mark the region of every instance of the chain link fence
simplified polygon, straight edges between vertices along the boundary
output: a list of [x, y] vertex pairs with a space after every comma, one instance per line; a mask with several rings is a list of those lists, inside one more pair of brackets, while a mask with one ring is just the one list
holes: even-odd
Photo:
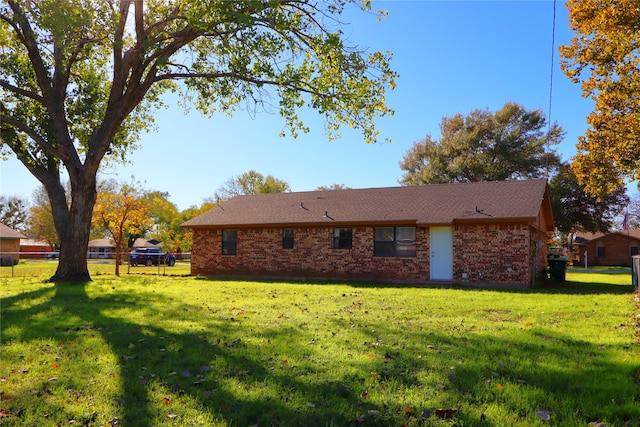
[[[3, 251], [0, 255], [0, 278], [33, 277], [50, 277], [55, 273], [59, 260], [59, 251], [39, 252], [9, 252]], [[162, 275], [189, 276], [191, 272], [191, 253], [186, 252], [173, 254], [147, 254], [143, 260], [135, 260], [138, 262], [130, 262], [130, 253], [123, 253], [119, 268], [120, 275]], [[116, 268], [115, 255], [90, 253], [87, 257], [87, 264], [91, 276], [115, 274]]]

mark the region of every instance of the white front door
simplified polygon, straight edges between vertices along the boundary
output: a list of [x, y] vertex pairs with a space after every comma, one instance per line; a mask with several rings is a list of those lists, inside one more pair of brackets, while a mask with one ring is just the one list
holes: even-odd
[[452, 280], [453, 276], [453, 236], [452, 227], [430, 227], [430, 266], [431, 280]]

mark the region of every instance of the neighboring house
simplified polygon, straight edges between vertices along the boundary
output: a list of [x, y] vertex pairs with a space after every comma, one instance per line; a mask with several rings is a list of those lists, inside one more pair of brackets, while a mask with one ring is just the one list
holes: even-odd
[[134, 242], [132, 248], [162, 248], [164, 244], [160, 241], [156, 239], [151, 239], [137, 238]]
[[44, 258], [46, 254], [53, 250], [51, 246], [46, 241], [34, 239], [22, 239], [20, 244], [21, 258]]
[[15, 230], [3, 224], [0, 224], [0, 265], [10, 265], [17, 264], [20, 258], [20, 240], [28, 238]]
[[113, 240], [107, 239], [94, 239], [89, 242], [88, 247], [88, 258], [96, 259], [97, 258], [102, 259], [111, 258], [115, 258], [115, 244]]
[[585, 251], [588, 266], [620, 266], [631, 267], [631, 257], [640, 254], [640, 230], [623, 230], [608, 233], [590, 234], [577, 234], [574, 239], [573, 250], [575, 259], [574, 264], [585, 265]]
[[209, 276], [323, 278], [413, 283], [440, 281], [531, 286], [536, 276], [542, 275], [546, 267], [546, 240], [554, 226], [546, 180], [446, 184], [400, 187], [268, 194], [237, 196], [181, 225], [193, 229], [192, 274]]

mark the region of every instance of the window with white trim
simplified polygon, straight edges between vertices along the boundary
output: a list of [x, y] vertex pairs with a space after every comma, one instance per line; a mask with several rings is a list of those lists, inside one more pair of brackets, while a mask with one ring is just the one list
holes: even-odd
[[374, 227], [374, 256], [385, 257], [416, 257], [416, 227]]

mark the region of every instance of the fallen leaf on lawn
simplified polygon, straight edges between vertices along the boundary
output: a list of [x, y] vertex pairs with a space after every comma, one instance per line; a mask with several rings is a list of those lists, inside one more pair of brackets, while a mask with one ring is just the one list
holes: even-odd
[[601, 422], [593, 421], [588, 424], [589, 426], [600, 427], [606, 427], [606, 423], [605, 422]]
[[453, 415], [459, 410], [456, 408], [451, 408], [449, 409], [436, 409], [435, 411], [435, 415], [440, 418], [443, 419], [449, 419], [453, 417]]
[[503, 386], [499, 383], [498, 382], [497, 387], [499, 391], [503, 391]]
[[369, 397], [368, 392], [365, 391], [360, 394], [360, 398], [363, 399], [367, 399]]
[[412, 413], [412, 409], [408, 407], [407, 406], [404, 410], [405, 414], [409, 414]]
[[167, 405], [170, 405], [171, 404], [171, 400], [169, 398], [165, 397], [161, 400]]
[[368, 354], [368, 358], [372, 359], [376, 357], [375, 356], [374, 354]]
[[311, 408], [314, 408], [315, 406], [316, 405], [311, 402], [307, 402], [306, 405]]
[[548, 411], [543, 409], [540, 409], [536, 414], [541, 420], [545, 421], [549, 421], [551, 417]]
[[167, 417], [171, 419], [174, 419], [178, 417], [178, 415], [176, 414], [170, 413], [172, 414], [168, 414]]
[[56, 369], [60, 366], [58, 364], [54, 362], [51, 366], [55, 369]]
[[0, 411], [0, 418], [8, 417], [12, 415], [7, 411], [3, 409], [1, 410]]

